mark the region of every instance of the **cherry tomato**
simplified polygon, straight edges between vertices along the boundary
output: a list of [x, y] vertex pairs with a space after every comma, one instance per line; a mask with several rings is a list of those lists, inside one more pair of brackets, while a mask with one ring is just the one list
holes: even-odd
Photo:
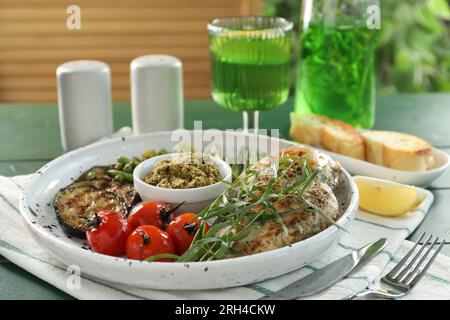
[[[135, 229], [128, 238], [126, 245], [126, 254], [129, 259], [142, 260], [155, 255], [162, 254], [174, 254], [174, 245], [172, 240], [168, 234], [155, 226], [149, 225], [143, 225], [145, 226], [140, 226]], [[172, 259], [161, 259], [155, 261], [166, 261], [164, 262], [172, 261]]]
[[[170, 222], [166, 229], [167, 233], [171, 236], [175, 246], [175, 250], [176, 254], [180, 255], [184, 253], [189, 247], [195, 235], [201, 224], [201, 220], [197, 218], [196, 220], [197, 215], [193, 213], [185, 213], [180, 215]], [[206, 223], [205, 228], [205, 232], [207, 232], [210, 226]]]
[[152, 201], [148, 201], [146, 202], [142, 202], [136, 205], [132, 210], [128, 218], [128, 223], [134, 228], [144, 225], [153, 225], [164, 230], [167, 225], [174, 217], [173, 213], [179, 206], [173, 208], [171, 205], [160, 202]]
[[92, 250], [99, 253], [115, 256], [119, 256], [125, 253], [125, 247], [127, 239], [132, 230], [123, 214], [124, 213], [108, 210], [103, 210], [93, 215], [89, 220], [87, 224], [88, 230], [86, 233], [87, 240]]

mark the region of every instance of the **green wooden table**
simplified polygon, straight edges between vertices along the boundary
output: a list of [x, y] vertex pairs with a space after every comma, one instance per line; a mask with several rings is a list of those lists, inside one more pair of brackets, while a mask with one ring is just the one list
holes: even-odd
[[[0, 175], [10, 176], [31, 173], [62, 153], [60, 142], [57, 109], [56, 104], [0, 104]], [[401, 131], [417, 135], [427, 140], [434, 146], [450, 152], [450, 94], [427, 94], [419, 95], [409, 94], [379, 97], [377, 101], [377, 111], [375, 128], [380, 129]], [[69, 296], [11, 263], [0, 256], [0, 298], [21, 299], [69, 299]], [[450, 239], [450, 172], [430, 187], [435, 196], [435, 201], [427, 217], [417, 231], [412, 236], [412, 240], [424, 230]], [[203, 128], [213, 128], [224, 129], [241, 127], [240, 115], [221, 108], [210, 100], [186, 101], [185, 124], [187, 129], [193, 128], [193, 120], [203, 120]], [[265, 128], [280, 128], [282, 137], [288, 137], [289, 121], [288, 115], [292, 108], [292, 99], [280, 108], [262, 113], [260, 127]], [[116, 129], [131, 124], [130, 103], [114, 103], [114, 125]], [[445, 245], [443, 252], [450, 256], [450, 245]]]

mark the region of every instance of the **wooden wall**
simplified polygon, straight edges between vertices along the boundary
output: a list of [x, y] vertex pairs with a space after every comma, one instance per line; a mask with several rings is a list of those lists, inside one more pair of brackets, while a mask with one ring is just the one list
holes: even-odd
[[[147, 54], [169, 54], [179, 57], [184, 64], [185, 98], [210, 98], [208, 42], [206, 23], [214, 17], [259, 14], [259, 0], [64, 0], [0, 0], [0, 102], [25, 102], [56, 101], [56, 87], [55, 72], [58, 65], [67, 61], [79, 59], [95, 59], [107, 62], [112, 69], [113, 99], [118, 100], [129, 100], [129, 64], [134, 57]], [[81, 30], [67, 30], [66, 25], [67, 14], [65, 9], [71, 4], [78, 4], [81, 9]]]

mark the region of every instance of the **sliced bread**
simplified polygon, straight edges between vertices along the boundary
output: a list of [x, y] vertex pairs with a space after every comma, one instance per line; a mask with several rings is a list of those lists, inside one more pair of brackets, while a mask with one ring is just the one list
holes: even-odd
[[292, 138], [302, 143], [323, 147], [324, 149], [362, 160], [365, 160], [365, 150], [364, 139], [360, 132], [355, 129], [351, 126], [341, 121], [330, 119], [324, 116], [314, 115], [299, 115], [291, 112], [291, 123], [290, 134]]
[[387, 131], [375, 131], [365, 130], [362, 131], [366, 144], [366, 160], [373, 163], [394, 169], [409, 171], [424, 171], [428, 169], [433, 165], [432, 148], [427, 142], [417, 137], [403, 133]]

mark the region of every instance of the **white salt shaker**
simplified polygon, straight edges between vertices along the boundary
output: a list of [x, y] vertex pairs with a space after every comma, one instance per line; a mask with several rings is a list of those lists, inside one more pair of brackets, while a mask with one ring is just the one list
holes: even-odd
[[172, 56], [164, 55], [146, 55], [134, 59], [131, 63], [130, 69], [131, 75], [131, 94], [132, 116], [132, 123], [134, 134], [138, 134], [150, 132], [175, 130], [183, 127], [183, 91], [182, 64], [180, 60]]
[[104, 136], [111, 134], [113, 129], [111, 89], [111, 75], [109, 67], [106, 63], [92, 60], [79, 60], [65, 63], [59, 66], [56, 71], [58, 92], [59, 117], [61, 137], [63, 149], [67, 151], [75, 149], [93, 142]]

